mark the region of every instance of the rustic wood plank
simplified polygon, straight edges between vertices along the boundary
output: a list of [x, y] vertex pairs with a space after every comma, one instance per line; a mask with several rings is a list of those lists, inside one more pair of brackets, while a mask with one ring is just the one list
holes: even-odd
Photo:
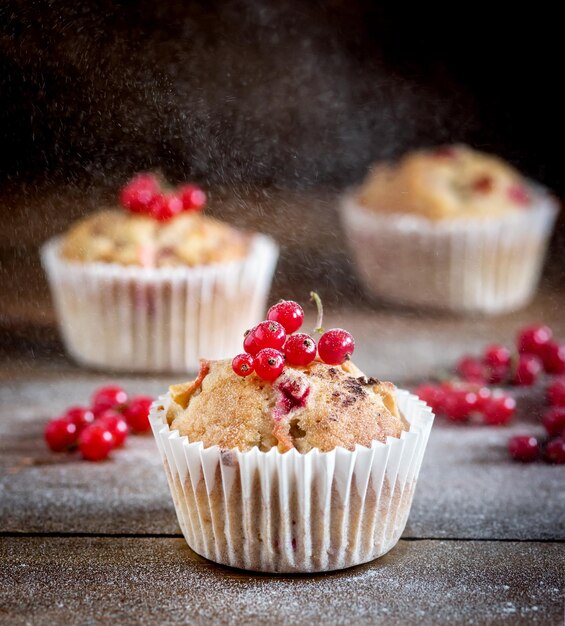
[[110, 624], [278, 624], [309, 625], [316, 623], [339, 625], [392, 623], [411, 624], [561, 624], [563, 616], [563, 586], [565, 582], [565, 552], [561, 544], [497, 542], [402, 541], [387, 555], [373, 563], [337, 573], [312, 576], [273, 576], [252, 574], [215, 565], [195, 555], [181, 539], [127, 538], [25, 538], [2, 538], [0, 545], [0, 621], [7, 624]]
[[[96, 385], [106, 381], [104, 375], [77, 374], [61, 380], [59, 374], [45, 372], [42, 377], [0, 383], [0, 529], [12, 532], [109, 533], [125, 534], [132, 533], [175, 534], [179, 531], [156, 447], [151, 436], [131, 438], [126, 449], [115, 453], [112, 461], [96, 464], [81, 462], [76, 455], [54, 455], [47, 450], [41, 438], [45, 420], [72, 404], [84, 402]], [[510, 435], [524, 430], [541, 432], [535, 413], [527, 410], [510, 428], [496, 428], [452, 425], [438, 419], [432, 433], [405, 536], [418, 538], [543, 539], [565, 540], [565, 514], [564, 467], [539, 464], [524, 467], [508, 460], [505, 445]], [[132, 393], [144, 392], [155, 395], [165, 390], [170, 377], [117, 379]], [[534, 394], [530, 399], [530, 405], [540, 401]]]

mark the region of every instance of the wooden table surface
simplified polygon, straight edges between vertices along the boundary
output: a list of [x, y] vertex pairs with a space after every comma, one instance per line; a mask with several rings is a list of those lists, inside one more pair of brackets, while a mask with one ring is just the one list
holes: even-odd
[[[457, 426], [438, 419], [433, 428], [406, 531], [396, 548], [378, 561], [342, 572], [310, 576], [266, 576], [228, 569], [199, 558], [186, 545], [178, 527], [157, 449], [151, 436], [131, 437], [126, 449], [116, 452], [110, 461], [91, 465], [72, 455], [56, 455], [47, 451], [41, 437], [45, 422], [71, 404], [84, 403], [96, 386], [115, 379], [131, 392], [156, 395], [184, 376], [122, 376], [82, 370], [67, 359], [58, 340], [46, 287], [38, 265], [36, 251], [39, 241], [63, 228], [80, 210], [59, 215], [59, 203], [52, 199], [39, 204], [48, 217], [49, 232], [28, 220], [26, 212], [13, 213], [11, 230], [0, 229], [0, 273], [3, 289], [0, 298], [0, 624], [313, 624], [532, 624], [562, 624], [564, 615], [565, 564], [565, 467], [542, 464], [523, 466], [509, 462], [505, 443], [514, 432], [542, 432], [539, 423], [543, 387], [519, 394], [520, 415], [510, 427]], [[328, 293], [327, 325], [345, 325], [357, 339], [356, 361], [367, 373], [402, 384], [422, 379], [452, 365], [457, 357], [493, 341], [510, 342], [520, 324], [542, 319], [565, 338], [565, 293], [557, 281], [546, 281], [534, 302], [523, 311], [503, 317], [470, 319], [410, 313], [377, 306], [360, 296], [342, 247], [327, 245], [340, 237], [318, 217], [330, 205], [322, 203], [312, 214], [293, 203], [299, 228], [283, 247], [282, 269], [273, 289], [273, 299], [290, 293], [302, 297], [313, 285]], [[318, 268], [303, 284], [302, 264]]]
[[[110, 379], [108, 374], [82, 371], [61, 355], [60, 345], [39, 342], [32, 356], [18, 341], [0, 363], [0, 622], [10, 624], [190, 623], [195, 624], [336, 624], [395, 622], [405, 624], [562, 623], [565, 581], [565, 467], [540, 464], [524, 467], [508, 461], [505, 446], [510, 435], [524, 430], [538, 433], [542, 388], [520, 395], [520, 418], [508, 428], [450, 425], [439, 419], [434, 426], [407, 528], [397, 547], [379, 561], [342, 572], [311, 576], [271, 576], [246, 573], [215, 565], [195, 555], [186, 545], [180, 533], [156, 446], [151, 436], [134, 437], [106, 463], [89, 464], [72, 455], [55, 455], [46, 450], [41, 436], [45, 421], [71, 404], [84, 403], [94, 388]], [[413, 320], [382, 311], [329, 311], [331, 320], [347, 319], [359, 343], [358, 360], [371, 373], [403, 381], [431, 363], [446, 363], [464, 349], [476, 349], [491, 336], [509, 338], [514, 330], [502, 319], [482, 319], [477, 327], [451, 318]], [[133, 393], [161, 394], [176, 376], [113, 378]], [[378, 340], [371, 330], [386, 325]]]

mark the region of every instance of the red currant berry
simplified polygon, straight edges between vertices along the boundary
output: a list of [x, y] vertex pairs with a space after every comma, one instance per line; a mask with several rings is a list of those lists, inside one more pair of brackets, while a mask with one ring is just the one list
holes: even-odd
[[286, 333], [284, 327], [276, 321], [267, 320], [260, 323], [254, 330], [254, 337], [253, 339], [257, 350], [261, 350], [265, 348], [272, 348], [276, 350], [282, 350], [283, 347], [286, 340]]
[[509, 186], [507, 190], [508, 196], [512, 201], [523, 206], [529, 205], [531, 201], [530, 194], [525, 186], [517, 183], [516, 183]]
[[537, 460], [540, 454], [540, 447], [536, 437], [527, 435], [519, 435], [511, 438], [508, 443], [508, 450], [510, 455], [514, 460], [526, 463], [533, 462]]
[[85, 407], [75, 406], [75, 407], [68, 408], [63, 417], [76, 425], [78, 433], [87, 426], [94, 422], [95, 416], [92, 410]]
[[239, 376], [245, 377], [253, 373], [254, 369], [254, 357], [247, 353], [236, 355], [232, 361], [232, 368], [235, 373]]
[[150, 215], [155, 219], [162, 222], [167, 221], [180, 214], [183, 210], [183, 204], [181, 198], [177, 195], [173, 193], [165, 194], [161, 194], [156, 195], [150, 205]]
[[129, 433], [129, 427], [123, 415], [111, 409], [109, 409], [101, 414], [96, 423], [105, 426], [112, 434], [114, 438], [114, 447], [121, 447], [125, 442]]
[[253, 356], [258, 352], [260, 348], [256, 345], [255, 338], [255, 333], [256, 327], [252, 328], [254, 329], [248, 330], [245, 334], [243, 343], [243, 347], [245, 352]]
[[91, 461], [98, 461], [107, 458], [114, 445], [114, 437], [108, 427], [102, 423], [95, 423], [85, 428], [80, 434], [79, 439], [79, 449], [84, 459]]
[[61, 452], [67, 450], [76, 445], [78, 433], [77, 426], [72, 422], [64, 418], [57, 418], [59, 419], [50, 420], [45, 427], [44, 436], [48, 446], [53, 452]]
[[130, 428], [136, 432], [145, 432], [150, 429], [150, 425], [148, 417], [153, 398], [146, 396], [138, 396], [133, 398], [129, 404], [125, 409], [124, 416]]
[[543, 366], [546, 372], [550, 374], [565, 374], [565, 344], [559, 344], [553, 341], [549, 341], [544, 347], [542, 355]]
[[337, 328], [326, 331], [321, 337], [318, 343], [318, 353], [323, 362], [330, 365], [339, 365], [350, 359], [354, 351], [355, 345], [354, 339], [350, 333], [342, 329]]
[[284, 355], [278, 350], [271, 348], [264, 348], [257, 353], [255, 357], [255, 372], [261, 379], [272, 382], [282, 373], [284, 366]]
[[443, 413], [444, 409], [444, 404], [446, 393], [440, 386], [432, 384], [423, 384], [414, 389], [414, 394], [423, 401], [430, 406], [430, 407], [436, 414]]
[[307, 366], [315, 359], [317, 351], [316, 344], [312, 337], [304, 333], [298, 333], [288, 337], [284, 347], [284, 351], [286, 362], [292, 365], [299, 366]]
[[542, 420], [544, 426], [549, 436], [553, 437], [565, 435], [565, 407], [551, 407], [545, 414]]
[[444, 402], [444, 410], [446, 417], [451, 420], [456, 421], [466, 421], [472, 413], [477, 410], [478, 399], [477, 394], [466, 389], [453, 389], [447, 393]]
[[489, 193], [493, 190], [494, 184], [493, 177], [487, 174], [484, 174], [479, 176], [473, 181], [472, 186], [474, 191], [484, 194]]
[[485, 369], [480, 360], [474, 357], [468, 356], [464, 356], [459, 361], [456, 368], [457, 373], [461, 379], [467, 382], [471, 382], [481, 384], [486, 382]]
[[95, 391], [92, 397], [92, 409], [95, 415], [99, 415], [104, 411], [108, 409], [114, 409], [119, 410], [128, 402], [128, 395], [122, 387], [118, 386], [110, 385], [101, 388]]
[[557, 464], [565, 464], [565, 438], [559, 437], [549, 441], [546, 445], [545, 450], [545, 457], [550, 463]]
[[136, 176], [129, 181], [123, 188], [120, 193], [120, 203], [126, 208], [135, 213], [141, 213], [148, 212], [152, 201], [159, 192], [159, 182], [156, 176], [150, 173], [143, 173]]
[[492, 394], [491, 389], [485, 386], [481, 386], [475, 390], [477, 397], [477, 411], [482, 412], [484, 408], [486, 402], [491, 398]]
[[267, 314], [267, 319], [280, 323], [288, 334], [294, 333], [296, 331], [301, 327], [304, 319], [304, 312], [302, 308], [297, 302], [288, 300], [290, 301], [281, 301], [270, 308]]
[[534, 354], [541, 357], [542, 355], [543, 348], [550, 340], [552, 336], [552, 331], [548, 326], [542, 325], [532, 325], [521, 330], [517, 337], [517, 348], [520, 353], [525, 353]]
[[561, 378], [554, 381], [549, 385], [546, 392], [548, 403], [553, 406], [565, 406], [565, 378]]
[[520, 386], [530, 386], [534, 384], [541, 373], [543, 369], [542, 363], [538, 357], [532, 354], [520, 354], [519, 357], [514, 376], [513, 383]]
[[483, 357], [483, 361], [485, 365], [496, 368], [497, 367], [510, 367], [511, 355], [509, 350], [502, 345], [494, 344], [486, 348]]
[[485, 424], [492, 425], [504, 425], [510, 422], [515, 412], [516, 404], [514, 398], [504, 394], [493, 395], [489, 399], [485, 400], [482, 410]]
[[180, 185], [177, 192], [181, 199], [182, 203], [182, 207], [184, 211], [200, 211], [205, 206], [207, 199], [205, 192], [198, 186], [191, 184]]

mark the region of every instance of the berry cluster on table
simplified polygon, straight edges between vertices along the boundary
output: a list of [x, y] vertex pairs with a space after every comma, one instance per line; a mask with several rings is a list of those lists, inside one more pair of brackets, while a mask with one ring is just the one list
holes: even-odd
[[150, 428], [148, 417], [153, 398], [146, 396], [137, 396], [130, 399], [126, 391], [121, 386], [109, 385], [98, 389], [93, 393], [90, 406], [73, 406], [67, 409], [63, 415], [48, 422], [45, 428], [44, 435], [48, 447], [54, 452], [71, 452], [78, 449], [82, 457], [89, 461], [99, 461], [107, 458], [113, 450], [124, 446], [130, 433], [146, 433]]
[[509, 455], [516, 461], [531, 462], [541, 459], [554, 464], [565, 464], [565, 344], [554, 339], [552, 330], [546, 325], [537, 324], [524, 327], [517, 335], [515, 347], [511, 349], [501, 344], [493, 344], [486, 347], [481, 356], [464, 355], [458, 362], [455, 369], [456, 376], [444, 381], [420, 384], [414, 391], [421, 399], [431, 406], [435, 413], [455, 422], [469, 422], [495, 426], [503, 426], [511, 422], [516, 410], [516, 401], [509, 392], [510, 387], [529, 387], [541, 381], [543, 375], [550, 378], [545, 395], [547, 403], [541, 421], [547, 436], [543, 439], [527, 433], [513, 436], [508, 443]]

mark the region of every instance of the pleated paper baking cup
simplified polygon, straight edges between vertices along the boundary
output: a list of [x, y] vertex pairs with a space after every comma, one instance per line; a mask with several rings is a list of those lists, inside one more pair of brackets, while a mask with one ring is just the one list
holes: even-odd
[[41, 252], [42, 262], [48, 277], [59, 325], [67, 351], [79, 362], [89, 366], [128, 371], [161, 372], [187, 372], [198, 370], [200, 354], [205, 354], [217, 360], [240, 352], [243, 332], [262, 319], [278, 254], [278, 248], [274, 241], [264, 235], [253, 235], [248, 255], [242, 260], [197, 267], [151, 268], [104, 263], [81, 263], [67, 261], [60, 256], [60, 237], [44, 244]]
[[166, 414], [170, 396], [163, 396], [154, 403], [150, 415], [151, 426], [161, 454], [180, 526], [188, 544], [196, 553], [215, 562], [242, 569], [278, 573], [328, 571], [345, 568], [373, 560], [389, 551], [398, 541], [406, 525], [422, 460], [433, 421], [432, 410], [415, 396], [399, 390], [397, 394], [398, 405], [411, 428], [399, 438], [388, 437], [386, 444], [374, 441], [371, 447], [356, 446], [354, 452], [339, 448], [329, 452], [321, 452], [315, 449], [305, 454], [292, 450], [283, 454], [274, 448], [265, 453], [255, 449], [244, 453], [237, 450], [223, 450], [216, 446], [205, 448], [201, 442], [192, 442], [167, 425]]
[[533, 206], [509, 215], [479, 219], [465, 219], [434, 221], [419, 216], [386, 214], [366, 209], [358, 204], [355, 193], [347, 194], [342, 201], [342, 218], [358, 272], [368, 292], [385, 301], [411, 306], [422, 306], [460, 312], [480, 312], [494, 314], [516, 310], [530, 301], [537, 287], [549, 238], [558, 212], [558, 203], [547, 194], [538, 192]]

